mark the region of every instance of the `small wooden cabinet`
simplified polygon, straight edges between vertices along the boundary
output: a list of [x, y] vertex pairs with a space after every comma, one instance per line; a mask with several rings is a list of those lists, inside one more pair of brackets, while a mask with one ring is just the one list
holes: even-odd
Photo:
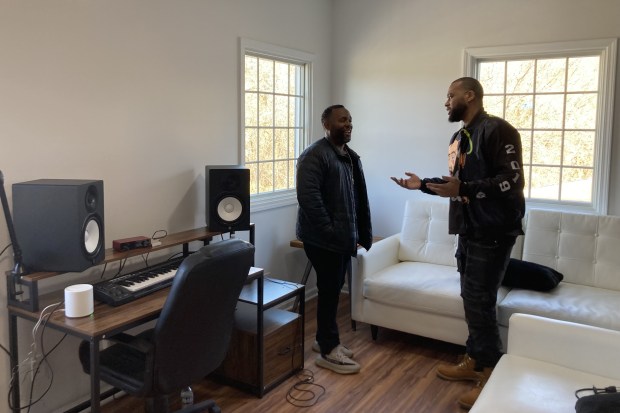
[[[268, 278], [259, 278], [246, 285], [240, 297], [235, 316], [236, 323], [227, 355], [224, 361], [215, 373], [215, 377], [226, 383], [254, 393], [261, 397], [267, 392], [303, 368], [304, 364], [304, 302], [305, 287], [300, 284]], [[299, 313], [275, 307], [297, 297], [302, 304], [299, 308]]]

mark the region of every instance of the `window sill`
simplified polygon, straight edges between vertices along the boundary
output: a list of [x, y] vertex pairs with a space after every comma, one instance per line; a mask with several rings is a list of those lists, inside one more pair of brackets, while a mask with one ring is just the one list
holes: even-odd
[[284, 191], [266, 194], [252, 195], [250, 201], [251, 205], [250, 210], [252, 212], [256, 212], [298, 204], [297, 203], [296, 193], [293, 189], [288, 191]]

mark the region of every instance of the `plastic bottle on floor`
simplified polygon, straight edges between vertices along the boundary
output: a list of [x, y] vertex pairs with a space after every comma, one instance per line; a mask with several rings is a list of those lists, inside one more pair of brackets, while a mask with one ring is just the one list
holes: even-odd
[[193, 391], [192, 390], [190, 386], [188, 386], [183, 389], [182, 390], [180, 394], [181, 398], [181, 403], [183, 408], [189, 406], [193, 405], [194, 399]]

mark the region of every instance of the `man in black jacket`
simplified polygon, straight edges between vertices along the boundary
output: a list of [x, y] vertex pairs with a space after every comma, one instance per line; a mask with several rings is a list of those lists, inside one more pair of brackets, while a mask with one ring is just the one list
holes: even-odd
[[518, 131], [504, 120], [487, 114], [483, 108], [483, 88], [476, 79], [465, 77], [456, 80], [450, 85], [445, 105], [451, 122], [463, 121], [463, 127], [453, 135], [450, 141], [448, 161], [450, 174], [441, 178], [421, 179], [414, 173], [406, 172], [407, 178], [391, 178], [399, 185], [408, 189], [419, 189], [426, 193], [450, 198], [449, 229], [450, 234], [458, 234], [457, 263], [461, 278], [461, 292], [469, 334], [466, 344], [467, 353], [459, 364], [438, 366], [438, 377], [449, 380], [468, 380], [477, 382], [477, 386], [458, 400], [461, 406], [468, 409], [472, 406], [501, 356], [501, 341], [497, 324], [496, 309], [497, 294], [506, 270], [516, 237], [522, 233], [521, 223], [525, 210], [521, 139]]
[[321, 119], [326, 136], [308, 147], [299, 157], [297, 165], [297, 197], [299, 204], [296, 232], [299, 240], [303, 241], [305, 253], [316, 271], [318, 292], [316, 341], [312, 349], [321, 353], [315, 361], [318, 366], [343, 374], [358, 373], [361, 366], [352, 359], [353, 352], [341, 344], [336, 319], [339, 296], [345, 281], [345, 274], [350, 267], [351, 257], [356, 255], [358, 244], [369, 250], [372, 243], [372, 232], [367, 191], [360, 157], [347, 144], [351, 139], [352, 119], [348, 110], [343, 105], [333, 105], [324, 110]]

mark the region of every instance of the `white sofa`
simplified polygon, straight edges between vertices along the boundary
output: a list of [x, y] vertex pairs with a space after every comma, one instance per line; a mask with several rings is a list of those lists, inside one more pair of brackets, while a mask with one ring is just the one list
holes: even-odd
[[[374, 339], [379, 326], [463, 345], [468, 337], [460, 293], [460, 283], [455, 260], [456, 237], [448, 234], [448, 200], [421, 194], [406, 204], [401, 232], [375, 243], [369, 251], [360, 251], [353, 265], [351, 288], [352, 320], [371, 324]], [[517, 313], [525, 313], [616, 330], [620, 330], [620, 217], [577, 214], [531, 209], [524, 220], [525, 236], [518, 237], [512, 256], [556, 269], [564, 275], [564, 280], [551, 292], [541, 292], [515, 288], [501, 287], [498, 296], [498, 321], [503, 341], [505, 345], [510, 315]]]
[[[524, 314], [513, 314], [510, 319], [510, 327], [508, 335], [508, 351], [500, 360], [469, 413], [560, 413], [575, 412], [575, 391], [584, 388], [616, 386], [620, 384], [620, 358], [617, 354], [620, 344], [620, 332], [612, 330]], [[593, 394], [586, 391], [583, 395]]]

